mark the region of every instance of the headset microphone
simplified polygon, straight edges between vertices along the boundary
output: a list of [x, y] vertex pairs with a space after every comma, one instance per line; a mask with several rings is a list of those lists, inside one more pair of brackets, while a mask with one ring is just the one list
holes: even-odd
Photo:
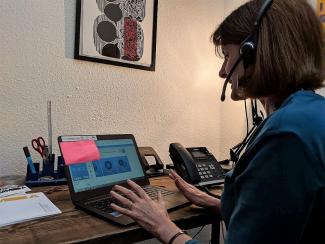
[[230, 71], [227, 76], [223, 86], [221, 97], [221, 98], [222, 103], [225, 99], [225, 96], [227, 85], [232, 75], [240, 62], [243, 58], [243, 55], [240, 55], [233, 66], [232, 67]]

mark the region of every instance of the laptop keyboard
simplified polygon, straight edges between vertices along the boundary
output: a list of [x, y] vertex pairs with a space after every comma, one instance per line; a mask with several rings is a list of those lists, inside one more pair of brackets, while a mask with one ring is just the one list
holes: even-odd
[[[122, 207], [127, 207], [125, 206], [119, 202], [114, 198], [109, 195], [108, 194], [106, 198], [105, 198], [89, 201], [85, 203], [86, 205], [97, 209], [109, 213], [113, 211], [111, 207], [110, 206], [111, 203], [114, 203]], [[164, 189], [160, 187], [157, 187], [149, 185], [147, 186], [142, 187], [145, 192], [149, 195], [151, 199], [156, 199], [157, 197], [158, 192], [160, 191], [162, 196], [166, 196], [172, 194], [174, 194], [174, 192]]]
[[160, 193], [161, 191], [161, 195], [164, 196], [170, 195], [175, 193], [173, 192], [160, 187], [157, 187], [149, 185], [148, 186], [142, 187], [147, 194], [149, 195], [151, 199], [156, 199], [159, 191]]

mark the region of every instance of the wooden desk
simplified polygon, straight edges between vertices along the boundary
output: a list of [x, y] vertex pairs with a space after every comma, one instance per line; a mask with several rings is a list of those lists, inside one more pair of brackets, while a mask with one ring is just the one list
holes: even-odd
[[[43, 191], [48, 197], [62, 212], [62, 214], [37, 220], [22, 223], [0, 228], [0, 243], [80, 243], [108, 243], [112, 244], [116, 243], [120, 244], [131, 243], [152, 238], [152, 235], [137, 225], [133, 225], [129, 227], [122, 227], [111, 223], [88, 214], [75, 208], [70, 199], [68, 187], [66, 186], [39, 187], [32, 190], [35, 192]], [[169, 213], [171, 218], [181, 229], [190, 229], [208, 224], [215, 223], [219, 226], [218, 218], [214, 216], [202, 209], [192, 205]], [[167, 177], [157, 177], [150, 180], [153, 185], [165, 187], [172, 190], [176, 188], [173, 182]], [[212, 191], [220, 196], [222, 188], [217, 188]], [[52, 191], [55, 189], [60, 189], [60, 191]]]

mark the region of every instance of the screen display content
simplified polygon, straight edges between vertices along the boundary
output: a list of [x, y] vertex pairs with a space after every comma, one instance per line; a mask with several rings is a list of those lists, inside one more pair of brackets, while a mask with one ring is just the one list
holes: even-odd
[[110, 140], [99, 140], [95, 141], [100, 153], [100, 158], [99, 160], [76, 164], [69, 165], [73, 186], [75, 192], [80, 192], [112, 185], [124, 180], [144, 177], [144, 173], [132, 139], [114, 139]]
[[193, 157], [197, 158], [201, 157], [205, 157], [207, 155], [205, 153], [198, 151], [192, 151], [189, 153], [191, 153]]

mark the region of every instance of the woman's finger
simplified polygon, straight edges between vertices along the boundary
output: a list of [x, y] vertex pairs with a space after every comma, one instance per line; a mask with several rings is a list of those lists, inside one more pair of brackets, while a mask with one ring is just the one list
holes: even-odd
[[173, 172], [175, 171], [171, 170], [170, 171], [168, 175], [171, 179], [176, 180], [175, 174]]
[[134, 213], [130, 210], [119, 206], [113, 203], [110, 205], [113, 210], [125, 215], [130, 217], [136, 220], [136, 216], [135, 213]]
[[173, 170], [171, 170], [170, 173], [172, 176], [173, 177], [176, 179], [178, 178], [182, 178]]
[[177, 180], [185, 184], [188, 184], [184, 179], [173, 170], [171, 172], [171, 176], [173, 177], [175, 181]]
[[142, 186], [140, 186], [131, 180], [128, 179], [127, 182], [129, 186], [133, 189], [138, 196], [144, 199], [151, 199], [147, 194], [141, 187]]
[[190, 187], [192, 186], [189, 184], [184, 180], [173, 170], [171, 170], [169, 176], [171, 178], [175, 181], [176, 186], [181, 190], [185, 190]]
[[177, 177], [175, 180], [175, 184], [182, 185], [183, 187], [187, 187], [192, 186], [190, 184], [185, 181], [185, 180], [180, 177]]
[[191, 197], [191, 195], [196, 195], [197, 191], [200, 191], [197, 188], [190, 184], [189, 184], [183, 180], [176, 180], [175, 183], [178, 189], [182, 192], [183, 192], [183, 194], [188, 196]]
[[139, 197], [132, 191], [131, 190], [119, 185], [115, 185], [113, 188], [113, 190], [120, 192], [133, 202], [137, 202], [139, 201]]
[[177, 187], [178, 188], [183, 192], [184, 192], [188, 191], [190, 187], [189, 188], [188, 184], [185, 183], [177, 179], [176, 181], [175, 179], [175, 183]]
[[169, 177], [175, 181], [181, 179], [183, 179], [173, 170], [171, 170], [169, 174]]
[[160, 206], [163, 206], [161, 207], [165, 208], [165, 203], [162, 196], [161, 192], [159, 191], [157, 195], [157, 200]]
[[116, 199], [127, 208], [130, 209], [132, 209], [133, 202], [129, 199], [112, 190], [113, 191], [110, 191], [111, 196], [112, 196]]

